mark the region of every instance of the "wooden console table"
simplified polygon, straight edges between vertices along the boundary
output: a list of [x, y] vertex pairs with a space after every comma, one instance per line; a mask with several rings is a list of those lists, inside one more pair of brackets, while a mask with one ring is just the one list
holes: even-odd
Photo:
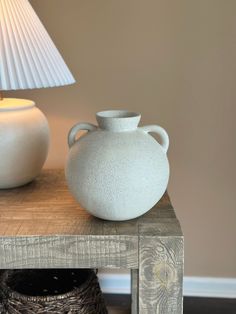
[[165, 194], [160, 202], [146, 214], [139, 218], [123, 222], [113, 222], [101, 220], [90, 215], [76, 203], [68, 191], [62, 170], [46, 170], [33, 182], [21, 188], [0, 191], [0, 269], [42, 268], [126, 268], [131, 270], [132, 300], [132, 313], [147, 314], [182, 314], [183, 245], [183, 237], [180, 225], [176, 217], [167, 194]]

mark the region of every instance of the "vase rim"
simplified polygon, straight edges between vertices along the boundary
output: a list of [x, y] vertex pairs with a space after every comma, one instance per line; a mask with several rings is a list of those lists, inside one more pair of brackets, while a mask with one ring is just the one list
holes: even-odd
[[120, 119], [133, 118], [141, 117], [142, 116], [138, 113], [133, 112], [128, 110], [105, 110], [103, 111], [97, 112], [96, 116], [100, 118]]
[[141, 118], [141, 115], [137, 113], [126, 110], [105, 110], [107, 111], [102, 111], [97, 113], [96, 116], [98, 123], [98, 124], [101, 129], [120, 132], [123, 131], [129, 131], [134, 130], [136, 129]]

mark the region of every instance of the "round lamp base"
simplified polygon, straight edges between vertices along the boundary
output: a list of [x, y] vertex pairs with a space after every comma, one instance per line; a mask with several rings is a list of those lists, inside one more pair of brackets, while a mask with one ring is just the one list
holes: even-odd
[[24, 185], [32, 180], [40, 173], [47, 156], [49, 144], [49, 126], [46, 118], [40, 110], [36, 107], [34, 102], [30, 100], [6, 98], [0, 101], [0, 150], [1, 154], [0, 173], [0, 189], [12, 188]]

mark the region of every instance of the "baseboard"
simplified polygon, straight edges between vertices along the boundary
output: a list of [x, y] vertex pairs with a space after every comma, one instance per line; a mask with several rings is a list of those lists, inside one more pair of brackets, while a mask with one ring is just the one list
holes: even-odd
[[129, 294], [130, 292], [130, 275], [128, 274], [117, 274], [98, 273], [99, 281], [101, 288], [101, 289], [103, 293], [114, 294]]
[[205, 297], [226, 298], [236, 298], [236, 278], [223, 278], [203, 277], [184, 277], [184, 295], [187, 296]]
[[[184, 285], [183, 292], [184, 296], [206, 297], [225, 298], [236, 298], [236, 278], [223, 278], [201, 277], [184, 277]], [[119, 294], [130, 294], [130, 278], [129, 274], [113, 274], [101, 273], [98, 274], [101, 288], [104, 293]]]

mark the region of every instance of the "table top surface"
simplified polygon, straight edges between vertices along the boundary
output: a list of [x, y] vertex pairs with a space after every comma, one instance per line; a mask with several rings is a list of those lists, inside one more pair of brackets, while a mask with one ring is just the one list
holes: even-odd
[[18, 237], [47, 236], [53, 235], [62, 236], [94, 235], [95, 236], [117, 235], [138, 236], [141, 234], [149, 235], [174, 236], [182, 236], [182, 231], [167, 193], [162, 198], [151, 210], [141, 217], [127, 221], [121, 222], [106, 221], [92, 216], [83, 209], [74, 199], [70, 193], [67, 186], [63, 170], [43, 170], [39, 177], [32, 182], [22, 187], [5, 190], [0, 190], [0, 238]]

